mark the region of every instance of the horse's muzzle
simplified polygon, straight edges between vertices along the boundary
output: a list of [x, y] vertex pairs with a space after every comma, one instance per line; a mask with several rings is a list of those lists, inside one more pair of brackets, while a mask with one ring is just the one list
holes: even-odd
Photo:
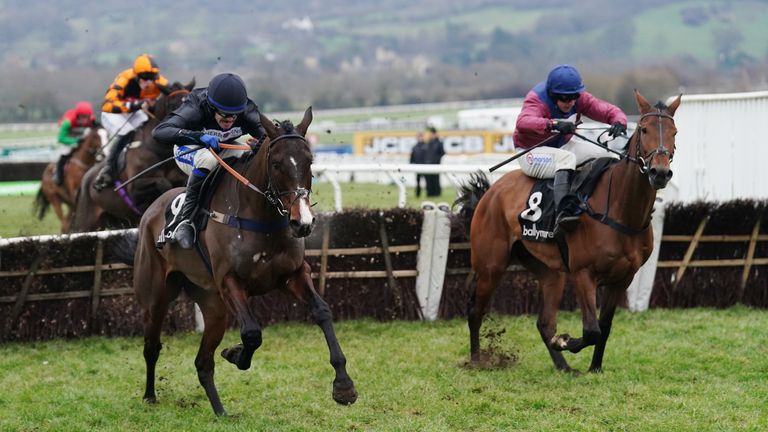
[[656, 190], [664, 188], [672, 177], [674, 172], [668, 167], [652, 167], [648, 171], [648, 176], [651, 186]]
[[316, 222], [316, 218], [312, 217], [311, 223], [303, 223], [297, 219], [292, 219], [289, 221], [289, 225], [292, 231], [294, 237], [298, 238], [302, 238], [308, 236], [312, 231]]

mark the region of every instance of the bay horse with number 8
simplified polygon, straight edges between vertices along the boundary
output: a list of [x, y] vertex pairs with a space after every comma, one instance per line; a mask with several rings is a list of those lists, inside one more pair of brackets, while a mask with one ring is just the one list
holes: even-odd
[[[676, 129], [673, 117], [681, 101], [680, 95], [668, 107], [660, 102], [652, 107], [640, 93], [635, 90], [635, 98], [641, 115], [635, 131], [628, 141], [622, 161], [612, 165], [603, 174], [585, 205], [607, 215], [602, 221], [582, 213], [579, 226], [564, 238], [569, 254], [562, 254], [555, 242], [544, 243], [522, 240], [518, 216], [526, 207], [527, 193], [535, 182], [518, 170], [506, 174], [490, 187], [486, 178], [476, 176], [457, 201], [464, 204], [462, 212], [470, 222], [471, 259], [476, 285], [468, 304], [471, 360], [474, 364], [480, 361], [479, 333], [483, 318], [488, 311], [491, 297], [507, 268], [514, 261], [519, 262], [537, 277], [542, 295], [537, 327], [557, 370], [573, 371], [562, 354], [565, 350], [576, 353], [588, 346], [595, 346], [589, 371], [601, 372], [604, 353], [615, 312], [636, 272], [650, 255], [653, 248], [653, 235], [650, 221], [657, 190], [665, 187], [672, 176], [670, 165], [674, 154]], [[556, 335], [557, 326], [556, 315], [563, 296], [567, 272], [571, 274], [576, 298], [582, 312], [583, 337], [573, 338], [566, 334]], [[596, 310], [598, 288], [603, 288], [599, 319]]]
[[[239, 160], [230, 168], [238, 172], [225, 173], [213, 191], [207, 226], [198, 236], [200, 251], [183, 249], [176, 243], [168, 243], [158, 251], [155, 242], [165, 229], [165, 208], [185, 189], [179, 188], [166, 192], [149, 207], [141, 219], [134, 249], [134, 291], [144, 311], [144, 355], [147, 367], [145, 402], [155, 402], [155, 370], [161, 347], [160, 337], [161, 327], [171, 301], [183, 290], [198, 304], [202, 312], [205, 326], [195, 364], [199, 380], [216, 415], [226, 415], [214, 383], [214, 352], [221, 341], [228, 323], [228, 314], [233, 314], [239, 323], [242, 343], [222, 351], [222, 356], [242, 370], [249, 369], [254, 353], [262, 343], [262, 331], [248, 298], [276, 289], [285, 290], [309, 306], [314, 321], [321, 327], [330, 351], [330, 362], [335, 371], [332, 396], [340, 404], [353, 404], [357, 397], [355, 387], [345, 368], [346, 360], [335, 335], [330, 308], [314, 289], [309, 266], [304, 259], [304, 237], [310, 234], [315, 221], [310, 206], [312, 152], [305, 136], [312, 118], [310, 107], [297, 127], [287, 120], [276, 126], [262, 114], [260, 118], [268, 138], [254, 155]], [[206, 250], [209, 261], [201, 259]]]

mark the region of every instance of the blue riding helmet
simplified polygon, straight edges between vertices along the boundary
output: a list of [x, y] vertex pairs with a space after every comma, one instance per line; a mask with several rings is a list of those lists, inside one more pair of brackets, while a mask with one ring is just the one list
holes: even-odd
[[248, 101], [246, 89], [244, 82], [238, 75], [230, 73], [223, 73], [212, 78], [208, 86], [207, 100], [212, 107], [224, 114], [237, 114], [242, 113], [245, 109]]
[[549, 72], [546, 85], [548, 92], [555, 94], [575, 94], [580, 93], [585, 90], [580, 74], [576, 68], [570, 65], [563, 64], [556, 66]]

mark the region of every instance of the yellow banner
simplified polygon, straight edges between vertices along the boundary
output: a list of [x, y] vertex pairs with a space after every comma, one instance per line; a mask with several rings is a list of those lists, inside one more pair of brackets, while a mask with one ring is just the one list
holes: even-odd
[[[486, 153], [507, 154], [515, 153], [512, 138], [512, 132], [486, 131], [441, 131], [438, 135], [442, 140], [447, 155], [469, 155]], [[417, 132], [411, 131], [372, 131], [355, 133], [353, 137], [353, 147], [355, 155], [378, 155], [382, 154], [395, 155], [409, 155], [417, 140]], [[429, 140], [432, 136], [428, 133], [424, 133], [425, 140]]]

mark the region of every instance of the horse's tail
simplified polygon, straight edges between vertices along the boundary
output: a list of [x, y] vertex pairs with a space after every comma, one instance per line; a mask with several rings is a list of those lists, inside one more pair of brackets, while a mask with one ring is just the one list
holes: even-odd
[[118, 261], [128, 265], [133, 265], [138, 242], [138, 230], [131, 230], [118, 240], [112, 250], [112, 254]]
[[33, 212], [36, 213], [38, 219], [41, 220], [43, 219], [50, 205], [49, 201], [45, 196], [42, 189], [42, 185], [38, 192], [34, 202], [33, 203]]
[[482, 171], [478, 171], [470, 175], [469, 181], [460, 185], [459, 190], [459, 196], [453, 204], [454, 207], [460, 205], [458, 213], [458, 219], [463, 225], [466, 234], [469, 235], [469, 228], [476, 208], [480, 200], [490, 187], [490, 183], [488, 178]]

